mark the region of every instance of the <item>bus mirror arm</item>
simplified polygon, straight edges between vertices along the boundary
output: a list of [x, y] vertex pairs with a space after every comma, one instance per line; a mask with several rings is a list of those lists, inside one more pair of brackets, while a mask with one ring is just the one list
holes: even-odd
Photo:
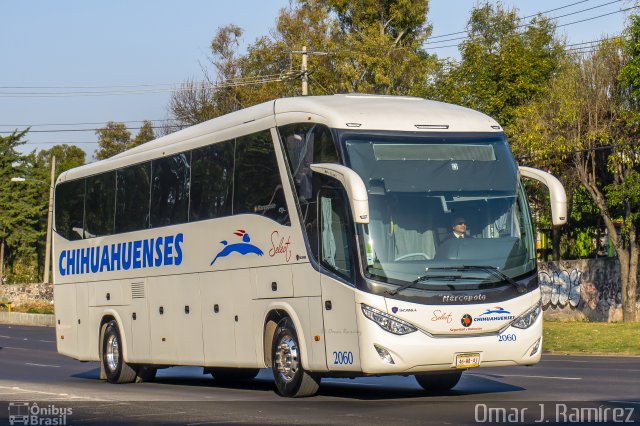
[[520, 166], [519, 171], [522, 177], [534, 179], [544, 184], [549, 189], [551, 206], [552, 220], [552, 224], [555, 226], [565, 225], [567, 221], [567, 202], [565, 190], [561, 182], [555, 177], [548, 173], [538, 169], [528, 167]]
[[369, 224], [369, 218], [368, 195], [365, 184], [357, 173], [351, 169], [342, 165], [327, 163], [310, 164], [310, 166], [313, 172], [319, 173], [333, 178], [339, 181], [346, 191], [349, 198], [350, 205], [355, 222], [361, 224]]

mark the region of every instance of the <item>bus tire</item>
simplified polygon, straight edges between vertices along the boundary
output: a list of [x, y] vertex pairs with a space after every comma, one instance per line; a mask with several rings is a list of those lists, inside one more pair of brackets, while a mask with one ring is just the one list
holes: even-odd
[[302, 368], [301, 355], [299, 349], [299, 343], [294, 326], [289, 318], [284, 318], [278, 324], [275, 331], [272, 346], [272, 369], [277, 390], [280, 395], [287, 397], [306, 397], [315, 395], [318, 390], [320, 382], [320, 377], [307, 372]]
[[438, 392], [447, 391], [456, 386], [460, 379], [463, 371], [454, 371], [452, 372], [439, 372], [416, 374], [415, 378], [419, 385], [425, 390], [429, 392]]
[[259, 373], [259, 369], [245, 368], [208, 368], [207, 372], [211, 374], [216, 381], [227, 383], [232, 383], [238, 381], [243, 381], [250, 380], [256, 377]]
[[102, 350], [102, 362], [108, 383], [131, 383], [135, 381], [136, 377], [136, 371], [128, 364], [124, 361], [122, 347], [122, 341], [118, 327], [116, 322], [112, 320], [107, 325], [104, 332]]

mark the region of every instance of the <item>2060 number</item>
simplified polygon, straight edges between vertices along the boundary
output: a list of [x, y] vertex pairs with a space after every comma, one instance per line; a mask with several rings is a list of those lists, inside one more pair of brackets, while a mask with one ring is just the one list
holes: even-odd
[[334, 360], [333, 364], [336, 365], [352, 365], [354, 360], [352, 351], [337, 351], [339, 352], [333, 351]]
[[514, 334], [507, 334], [503, 335], [499, 335], [498, 337], [500, 342], [516, 341], [517, 340], [517, 336]]

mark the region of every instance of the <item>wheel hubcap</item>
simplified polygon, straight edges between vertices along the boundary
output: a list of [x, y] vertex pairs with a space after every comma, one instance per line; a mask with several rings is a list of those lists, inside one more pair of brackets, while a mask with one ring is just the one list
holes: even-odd
[[275, 361], [276, 369], [282, 379], [288, 382], [293, 379], [299, 367], [299, 363], [297, 343], [293, 337], [289, 336], [285, 336], [280, 341], [277, 347], [275, 355]]
[[106, 358], [108, 367], [111, 371], [115, 371], [117, 368], [119, 360], [119, 345], [118, 340], [115, 335], [111, 335], [108, 339], [106, 346]]

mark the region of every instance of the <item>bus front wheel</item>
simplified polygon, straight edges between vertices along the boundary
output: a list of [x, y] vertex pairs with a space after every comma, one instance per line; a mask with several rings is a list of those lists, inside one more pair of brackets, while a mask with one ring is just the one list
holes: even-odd
[[122, 349], [122, 342], [116, 321], [110, 321], [107, 325], [103, 335], [102, 354], [102, 362], [108, 383], [130, 383], [136, 380], [136, 371], [124, 361]]
[[447, 391], [456, 386], [460, 379], [463, 371], [454, 371], [452, 372], [439, 372], [416, 374], [415, 378], [419, 385], [425, 390], [429, 392], [436, 392]]
[[320, 378], [305, 371], [302, 366], [299, 344], [295, 328], [289, 318], [284, 318], [279, 322], [274, 334], [272, 349], [272, 367], [275, 383], [278, 391], [282, 396], [289, 397], [305, 397], [314, 395], [318, 390], [320, 382]]

